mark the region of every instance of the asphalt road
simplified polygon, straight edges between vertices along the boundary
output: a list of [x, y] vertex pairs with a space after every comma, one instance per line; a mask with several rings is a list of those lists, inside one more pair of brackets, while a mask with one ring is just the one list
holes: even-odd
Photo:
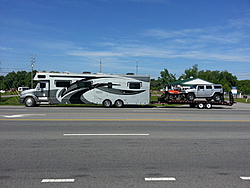
[[169, 108], [126, 108], [118, 109], [70, 107], [41, 107], [33, 108], [5, 106], [0, 106], [0, 187], [23, 187], [27, 188], [46, 187], [91, 187], [95, 188], [112, 187], [158, 187], [169, 187], [200, 188], [207, 187], [250, 188], [250, 105], [238, 104], [231, 107], [218, 107], [208, 110], [199, 110], [186, 107]]

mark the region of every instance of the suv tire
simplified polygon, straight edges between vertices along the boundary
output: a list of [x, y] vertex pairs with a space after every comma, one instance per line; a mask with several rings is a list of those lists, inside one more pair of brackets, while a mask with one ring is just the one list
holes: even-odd
[[221, 101], [221, 95], [219, 94], [214, 94], [213, 98], [215, 102], [217, 102]]
[[188, 93], [187, 96], [187, 100], [189, 101], [193, 101], [195, 99], [195, 95], [192, 93]]

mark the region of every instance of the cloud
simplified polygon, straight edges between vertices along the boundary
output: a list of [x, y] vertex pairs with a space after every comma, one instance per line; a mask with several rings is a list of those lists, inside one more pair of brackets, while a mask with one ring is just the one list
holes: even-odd
[[4, 47], [0, 46], [0, 50], [12, 50], [13, 48]]
[[165, 30], [163, 29], [157, 28], [155, 29], [150, 29], [144, 32], [142, 35], [151, 37], [155, 37], [160, 39], [164, 39], [180, 37], [195, 36], [198, 34], [196, 33], [204, 33], [204, 30], [200, 29], [187, 29], [176, 31]]
[[230, 19], [227, 24], [218, 26], [212, 26], [204, 28], [190, 28], [179, 30], [167, 30], [160, 28], [152, 28], [144, 31], [140, 34], [145, 37], [150, 37], [156, 40], [164, 40], [168, 42], [174, 42], [180, 44], [186, 44], [188, 45], [197, 43], [207, 46], [213, 43], [218, 45], [221, 44], [235, 44], [244, 43], [250, 39], [249, 32], [250, 18], [242, 18], [238, 19]]
[[232, 19], [228, 20], [229, 26], [230, 27], [236, 27], [238, 28], [247, 27], [245, 26], [249, 27], [250, 25], [250, 18], [241, 18], [237, 19]]
[[165, 44], [153, 45], [150, 46], [146, 45], [124, 44], [116, 43], [118, 44], [112, 43], [111, 47], [106, 45], [105, 50], [101, 50], [97, 51], [93, 48], [93, 50], [77, 50], [67, 51], [67, 55], [78, 57], [91, 58], [99, 59], [100, 58], [108, 58], [115, 57], [121, 60], [124, 59], [132, 58], [136, 59], [137, 57], [158, 59], [162, 58], [169, 59], [178, 58], [200, 60], [204, 60], [208, 61], [211, 60], [233, 62], [249, 62], [250, 57], [249, 50], [235, 48], [233, 54], [231, 49], [217, 48], [213, 50], [207, 50], [206, 48], [202, 49], [199, 47], [193, 46], [193, 48], [178, 48], [178, 46], [174, 47], [173, 45], [169, 46]]
[[99, 58], [104, 57], [108, 57], [123, 56], [123, 53], [116, 52], [104, 51], [70, 51], [72, 52], [67, 52], [67, 55], [75, 56], [84, 57], [94, 57]]

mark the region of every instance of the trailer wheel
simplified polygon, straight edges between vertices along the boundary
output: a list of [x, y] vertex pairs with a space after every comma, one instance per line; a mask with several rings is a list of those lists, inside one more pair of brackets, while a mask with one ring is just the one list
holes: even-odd
[[202, 103], [200, 103], [197, 105], [198, 109], [203, 109], [204, 108], [204, 104]]
[[218, 94], [214, 94], [213, 99], [215, 100], [213, 101], [219, 102], [221, 100], [221, 96]]
[[124, 106], [124, 104], [122, 100], [116, 100], [114, 104], [116, 106], [114, 107], [120, 108]]
[[206, 104], [205, 105], [206, 110], [207, 109], [211, 109], [212, 108], [212, 104], [208, 103]]
[[189, 101], [193, 101], [195, 99], [195, 95], [193, 93], [189, 93], [188, 95], [187, 93], [187, 100]]
[[34, 98], [30, 97], [28, 97], [24, 100], [26, 101], [24, 102], [26, 107], [32, 107], [36, 106], [36, 104]]
[[111, 107], [112, 103], [109, 99], [105, 99], [107, 100], [104, 100], [102, 104], [103, 104], [104, 107]]

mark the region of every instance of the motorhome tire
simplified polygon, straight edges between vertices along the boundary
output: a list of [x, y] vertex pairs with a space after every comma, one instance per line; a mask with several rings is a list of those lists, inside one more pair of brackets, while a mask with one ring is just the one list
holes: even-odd
[[187, 93], [187, 100], [189, 101], [193, 101], [195, 97], [193, 93], [189, 93], [188, 95]]
[[218, 94], [214, 94], [213, 98], [215, 102], [219, 102], [221, 100], [221, 96]]
[[124, 104], [122, 100], [116, 100], [114, 105], [116, 106], [114, 107], [120, 108], [124, 106]]
[[203, 109], [204, 108], [204, 104], [202, 103], [200, 103], [196, 106], [200, 109]]
[[25, 106], [28, 107], [34, 107], [36, 105], [35, 102], [34, 98], [31, 97], [27, 97], [25, 100]]
[[103, 104], [104, 107], [111, 107], [112, 103], [109, 99], [105, 99], [107, 100], [104, 100], [102, 104]]

